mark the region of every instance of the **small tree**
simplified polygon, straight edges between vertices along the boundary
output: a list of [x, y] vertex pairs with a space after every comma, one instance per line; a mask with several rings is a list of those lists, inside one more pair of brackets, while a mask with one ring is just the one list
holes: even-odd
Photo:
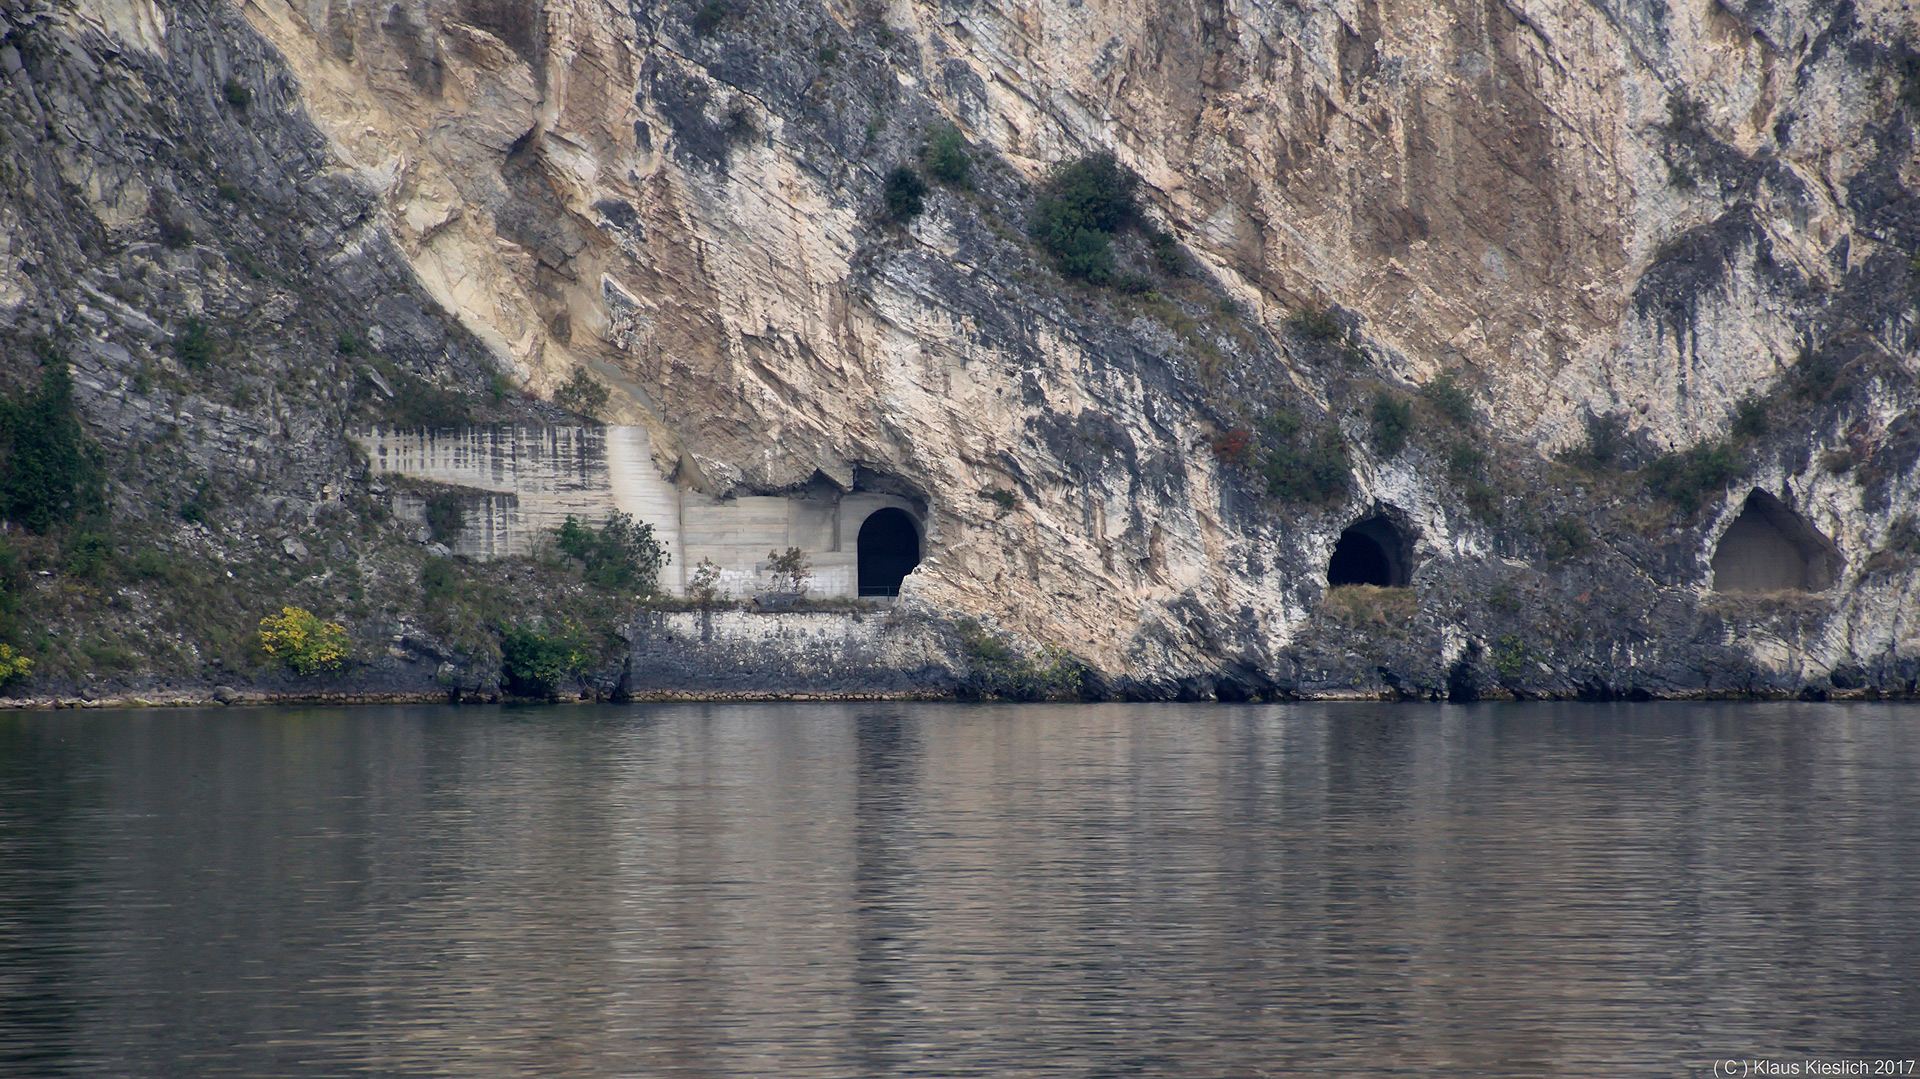
[[588, 650], [578, 627], [569, 623], [561, 632], [544, 633], [532, 628], [510, 627], [502, 633], [501, 648], [503, 671], [509, 691], [521, 696], [536, 697], [551, 697], [564, 679], [585, 671], [589, 662]]
[[17, 654], [11, 646], [0, 643], [0, 687], [27, 676], [34, 665], [32, 659]]
[[957, 188], [970, 187], [970, 160], [966, 153], [966, 142], [959, 130], [951, 124], [943, 124], [934, 131], [928, 141], [925, 152], [926, 169], [936, 180]]
[[291, 669], [303, 676], [340, 670], [348, 656], [348, 639], [344, 627], [336, 623], [324, 622], [303, 607], [283, 607], [280, 616], [267, 616], [260, 623], [259, 642], [265, 654], [281, 660]]
[[596, 421], [602, 419], [610, 400], [610, 390], [592, 377], [584, 367], [576, 367], [568, 381], [555, 391], [553, 398], [554, 403], [569, 412]]
[[884, 197], [887, 214], [894, 221], [904, 224], [924, 211], [925, 182], [910, 168], [903, 165], [897, 167], [890, 172], [885, 182]]
[[703, 558], [697, 565], [688, 585], [687, 596], [702, 610], [709, 609], [719, 601], [722, 591], [720, 587], [721, 573], [720, 567], [710, 559]]
[[660, 571], [670, 563], [670, 556], [655, 537], [651, 523], [635, 523], [631, 515], [615, 511], [598, 531], [570, 515], [555, 533], [558, 548], [565, 554], [580, 561], [589, 581], [609, 590], [650, 594], [657, 591]]
[[811, 580], [811, 562], [799, 547], [789, 547], [784, 553], [769, 551], [769, 568], [770, 572], [769, 593], [803, 596]]
[[1372, 406], [1371, 421], [1373, 443], [1383, 458], [1389, 458], [1399, 453], [1406, 445], [1408, 434], [1412, 426], [1412, 414], [1409, 405], [1397, 396], [1382, 391], [1375, 394]]

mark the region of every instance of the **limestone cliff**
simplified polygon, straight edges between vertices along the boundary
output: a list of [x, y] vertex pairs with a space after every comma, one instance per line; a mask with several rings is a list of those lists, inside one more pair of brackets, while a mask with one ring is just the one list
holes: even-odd
[[[981, 617], [1027, 646], [1064, 646], [1129, 691], [1148, 693], [1675, 693], [1912, 688], [1915, 676], [1916, 303], [1920, 303], [1920, 34], [1911, 5], [1896, 3], [1164, 3], [1154, 0], [850, 4], [771, 0], [611, 4], [404, 0], [392, 4], [3, 0], [10, 174], [0, 324], [72, 342], [87, 415], [111, 450], [139, 444], [155, 411], [202, 413], [199, 475], [248, 474], [253, 500], [365, 486], [343, 431], [392, 412], [392, 378], [451, 393], [507, 385], [547, 399], [581, 368], [615, 392], [603, 418], [642, 426], [663, 477], [710, 500], [831, 488], [884, 491], [926, 506], [926, 557], [904, 587], [904, 606]], [[1028, 233], [1048, 167], [1104, 149], [1142, 178], [1140, 221], [1115, 237], [1125, 288], [1065, 279]], [[284, 384], [209, 410], [193, 384], [158, 405], [130, 390], [143, 365], [164, 364], [189, 312], [219, 324]], [[1717, 547], [1755, 492], [1832, 580], [1763, 593], [1711, 591]], [[1329, 602], [1327, 566], [1346, 526], [1385, 520], [1408, 593]], [[883, 184], [947, 124], [962, 134], [972, 167], [965, 186], [936, 184], [906, 225], [885, 212]], [[1350, 473], [1326, 496], [1292, 494], [1285, 443], [1339, 431]], [[509, 392], [470, 418], [552, 418]], [[1468, 390], [1465, 410], [1428, 391], [1438, 377]], [[1405, 438], [1380, 430], [1392, 402], [1410, 410]]]

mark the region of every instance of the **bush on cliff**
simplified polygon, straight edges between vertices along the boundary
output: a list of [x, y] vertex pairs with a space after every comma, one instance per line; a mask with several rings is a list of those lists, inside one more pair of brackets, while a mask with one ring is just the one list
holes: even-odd
[[75, 412], [70, 374], [64, 359], [42, 341], [39, 349], [45, 366], [36, 392], [17, 399], [0, 399], [0, 515], [40, 534], [56, 524], [71, 521], [99, 507], [102, 498], [99, 450], [83, 430]]
[[261, 620], [258, 638], [261, 649], [269, 656], [280, 660], [299, 675], [306, 676], [339, 670], [346, 661], [349, 644], [345, 628], [336, 623], [325, 622], [304, 608], [284, 606], [279, 616], [269, 616]]
[[1284, 501], [1315, 504], [1336, 501], [1346, 493], [1351, 469], [1351, 459], [1345, 443], [1338, 431], [1330, 428], [1308, 437], [1298, 414], [1289, 409], [1279, 409], [1268, 415], [1261, 425], [1265, 450], [1262, 470], [1269, 494]]
[[1696, 512], [1709, 494], [1725, 487], [1738, 472], [1738, 462], [1732, 448], [1724, 443], [1700, 443], [1686, 450], [1664, 454], [1646, 467], [1646, 482], [1650, 491], [1691, 515]]
[[565, 679], [585, 672], [589, 663], [589, 652], [580, 627], [570, 624], [558, 633], [544, 633], [536, 629], [516, 626], [503, 631], [501, 637], [502, 670], [509, 691], [519, 696], [551, 698]]
[[1114, 278], [1115, 262], [1111, 244], [1113, 233], [1135, 216], [1138, 176], [1120, 164], [1112, 152], [1102, 151], [1053, 167], [1035, 203], [1031, 236], [1052, 255], [1061, 274], [1103, 285]]
[[565, 554], [581, 562], [587, 581], [607, 590], [648, 595], [657, 592], [660, 571], [670, 563], [670, 556], [655, 537], [651, 523], [635, 523], [630, 515], [615, 511], [598, 530], [570, 515], [555, 533], [558, 548]]
[[925, 183], [911, 168], [903, 165], [897, 167], [890, 172], [885, 182], [883, 194], [888, 217], [899, 224], [905, 224], [924, 211], [924, 200], [927, 190]]

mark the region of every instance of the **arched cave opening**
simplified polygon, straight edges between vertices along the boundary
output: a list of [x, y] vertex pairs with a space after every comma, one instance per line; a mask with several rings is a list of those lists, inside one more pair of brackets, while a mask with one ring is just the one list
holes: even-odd
[[861, 525], [857, 539], [858, 596], [867, 597], [898, 596], [903, 578], [916, 567], [921, 557], [919, 532], [912, 518], [901, 509], [888, 507], [880, 509], [869, 515]]
[[1383, 587], [1403, 587], [1411, 583], [1411, 540], [1385, 516], [1374, 516], [1350, 526], [1341, 534], [1329, 562], [1327, 571], [1329, 588], [1347, 585], [1373, 585]]
[[1833, 542], [1776, 497], [1757, 488], [1748, 495], [1741, 513], [1722, 535], [1711, 560], [1713, 591], [1722, 592], [1820, 591], [1832, 586], [1838, 578], [1841, 561]]

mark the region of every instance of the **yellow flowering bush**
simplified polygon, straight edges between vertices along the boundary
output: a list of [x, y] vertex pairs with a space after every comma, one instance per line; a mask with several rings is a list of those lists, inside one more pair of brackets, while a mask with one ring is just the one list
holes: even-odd
[[268, 655], [282, 660], [297, 673], [304, 676], [341, 669], [348, 654], [348, 639], [344, 627], [336, 623], [324, 622], [306, 609], [295, 607], [283, 607], [280, 616], [268, 616], [260, 622], [259, 639], [262, 650]]
[[32, 660], [16, 653], [11, 646], [0, 644], [0, 685], [4, 685], [16, 679], [25, 677], [31, 670], [34, 664]]

